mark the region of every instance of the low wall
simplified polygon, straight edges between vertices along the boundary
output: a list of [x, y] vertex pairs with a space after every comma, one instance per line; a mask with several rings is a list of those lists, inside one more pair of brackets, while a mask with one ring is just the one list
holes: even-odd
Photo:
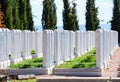
[[54, 73], [52, 74], [59, 75], [72, 76], [102, 76], [102, 70], [98, 68], [85, 68], [71, 69], [57, 69], [59, 68], [53, 70]]
[[50, 69], [42, 68], [33, 68], [35, 69], [31, 68], [26, 68], [28, 69], [0, 69], [0, 75], [27, 75], [31, 74], [38, 75], [43, 75], [48, 74], [49, 70]]

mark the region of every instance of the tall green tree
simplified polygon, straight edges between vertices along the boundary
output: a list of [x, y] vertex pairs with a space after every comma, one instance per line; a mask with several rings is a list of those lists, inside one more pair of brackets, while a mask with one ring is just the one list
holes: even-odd
[[76, 10], [76, 3], [74, 2], [72, 2], [73, 7], [70, 7], [70, 4], [68, 0], [63, 0], [64, 5], [63, 16], [63, 26], [64, 30], [71, 30], [75, 31], [79, 29], [78, 20], [77, 21], [77, 16], [76, 13], [77, 15]]
[[18, 0], [13, 0], [12, 3], [13, 7], [12, 5], [13, 9], [13, 14], [12, 12], [13, 18], [13, 28], [16, 29], [21, 29], [20, 26], [20, 22], [19, 13], [18, 6], [19, 8]]
[[34, 25], [32, 15], [32, 11], [30, 3], [30, 0], [0, 0], [0, 3], [3, 5], [1, 7], [3, 8], [1, 9], [3, 12], [5, 16], [4, 17], [6, 18], [4, 18], [6, 26], [8, 27], [6, 28], [13, 29], [30, 30], [34, 30]]
[[18, 0], [19, 8], [18, 7], [19, 12], [20, 22], [20, 29], [23, 30], [24, 30], [24, 20], [23, 22], [24, 18], [24, 12], [23, 14], [24, 10], [24, 0]]
[[57, 19], [56, 10], [57, 8], [56, 7], [55, 0], [51, 0], [51, 5], [52, 7], [51, 12], [52, 10], [51, 15], [51, 25], [54, 25], [52, 26], [53, 28], [51, 29], [57, 29], [57, 25], [56, 27], [57, 23]]
[[18, 7], [19, 11], [20, 23], [20, 29], [23, 30], [29, 30], [28, 27], [27, 14], [27, 0], [18, 0], [19, 4], [19, 9]]
[[98, 8], [95, 7], [95, 0], [87, 0], [86, 5], [86, 15], [85, 13], [86, 17], [86, 30], [91, 30], [95, 31], [95, 30], [100, 28], [99, 24], [99, 20], [97, 16], [98, 14]]
[[74, 2], [71, 4], [73, 5], [70, 16], [70, 22], [71, 30], [75, 31], [78, 30], [79, 30], [79, 26], [77, 18], [76, 5], [76, 3]]
[[113, 8], [113, 15], [111, 23], [111, 29], [117, 31], [118, 31], [118, 35], [119, 37], [118, 38], [120, 42], [120, 0], [113, 0], [114, 7]]
[[12, 1], [14, 0], [0, 0], [0, 1], [2, 5], [1, 4], [2, 9], [2, 13], [3, 12], [5, 16], [3, 17], [5, 17], [4, 20], [7, 27], [7, 28], [11, 29], [15, 28], [13, 26], [13, 12]]
[[28, 29], [27, 16], [27, 0], [23, 0], [23, 26], [24, 28], [22, 29], [27, 30]]
[[57, 28], [56, 23], [57, 23], [56, 10], [56, 6], [54, 2], [54, 0], [43, 0], [43, 7], [42, 20], [41, 18], [43, 29], [49, 29], [53, 30]]
[[27, 15], [28, 29], [29, 30], [33, 31], [34, 29], [34, 24], [32, 16], [32, 9], [30, 4], [30, 0], [26, 0], [27, 5], [26, 9]]
[[63, 26], [64, 30], [71, 30], [70, 27], [70, 23], [69, 25], [70, 21], [70, 10], [71, 10], [69, 1], [67, 0], [63, 0], [64, 7], [63, 14]]

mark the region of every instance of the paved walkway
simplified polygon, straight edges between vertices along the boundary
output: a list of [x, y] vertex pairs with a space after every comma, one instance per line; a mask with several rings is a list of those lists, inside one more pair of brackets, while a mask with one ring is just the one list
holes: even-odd
[[47, 75], [40, 75], [42, 76], [37, 76], [37, 80], [38, 78], [37, 82], [120, 82], [120, 78], [116, 77], [110, 77], [112, 78], [108, 77], [81, 77], [67, 76], [61, 76]]
[[116, 50], [111, 58], [109, 62], [109, 64], [105, 70], [104, 68], [103, 76], [108, 77], [119, 77], [120, 76], [119, 72], [120, 74], [120, 47], [117, 49]]

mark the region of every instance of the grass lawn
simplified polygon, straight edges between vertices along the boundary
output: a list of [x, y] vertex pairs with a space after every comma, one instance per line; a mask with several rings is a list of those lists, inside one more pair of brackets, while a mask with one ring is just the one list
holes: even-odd
[[96, 55], [96, 50], [94, 49], [86, 53], [79, 57], [75, 58], [72, 60], [66, 61], [62, 64], [58, 66], [54, 67], [57, 68], [92, 68], [96, 67], [96, 58], [95, 53]]
[[[72, 60], [66, 61], [62, 64], [58, 66], [54, 67], [57, 68], [92, 68], [96, 67], [96, 58], [95, 53], [96, 55], [96, 51], [97, 50], [93, 49], [92, 50], [86, 53], [79, 57], [75, 58]], [[20, 68], [18, 69], [25, 68], [38, 68], [42, 67], [42, 65], [43, 59], [41, 58], [35, 58], [33, 59], [25, 60], [17, 64], [14, 64], [9, 67], [10, 68]]]
[[25, 60], [17, 64], [14, 64], [9, 67], [10, 68], [20, 68], [18, 69], [23, 68], [38, 68], [42, 67], [42, 65], [43, 59], [41, 58], [32, 58], [34, 59]]
[[36, 82], [38, 80], [34, 79], [30, 79], [26, 80], [12, 80], [9, 82]]

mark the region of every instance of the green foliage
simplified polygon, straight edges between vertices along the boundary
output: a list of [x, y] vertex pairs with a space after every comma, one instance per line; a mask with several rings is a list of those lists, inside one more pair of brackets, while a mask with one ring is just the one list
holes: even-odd
[[74, 31], [79, 30], [78, 19], [77, 21], [77, 17], [76, 13], [77, 15], [76, 8], [76, 3], [73, 2], [72, 4], [73, 6], [71, 10], [70, 19], [70, 24], [71, 30], [72, 30]]
[[31, 54], [35, 54], [36, 53], [34, 49], [32, 49], [31, 52]]
[[53, 30], [58, 28], [56, 26], [57, 22], [56, 9], [56, 4], [55, 6], [54, 0], [43, 0], [43, 7], [42, 20], [41, 18], [43, 29], [50, 29]]
[[25, 80], [10, 80], [10, 82], [37, 82], [37, 80], [35, 79], [29, 79]]
[[13, 28], [15, 29], [19, 29], [20, 27], [20, 22], [19, 13], [18, 6], [19, 8], [18, 0], [13, 0], [12, 3], [13, 6], [14, 4], [12, 15], [14, 16], [13, 19]]
[[17, 64], [14, 64], [9, 67], [11, 68], [20, 68], [18, 69], [25, 68], [38, 68], [42, 67], [42, 63], [43, 59], [41, 58], [35, 58], [33, 59], [29, 60], [31, 59], [27, 60], [25, 60]]
[[100, 28], [99, 24], [99, 20], [97, 16], [98, 14], [98, 8], [95, 7], [95, 0], [87, 0], [86, 5], [86, 15], [85, 13], [86, 17], [86, 30], [90, 30], [95, 31], [95, 30]]
[[25, 10], [24, 4], [24, 0], [18, 0], [19, 2], [18, 1], [19, 5], [19, 11], [20, 23], [20, 29], [23, 30], [24, 30], [24, 20], [23, 22], [24, 18], [24, 14]]
[[5, 16], [4, 20], [7, 27], [7, 28], [12, 29], [13, 29], [13, 11], [12, 4], [12, 0], [11, 1], [9, 0], [2, 0], [0, 1], [2, 5], [1, 7], [3, 8], [1, 9]]
[[75, 31], [79, 29], [79, 27], [76, 13], [76, 3], [72, 2], [73, 7], [70, 7], [70, 4], [68, 0], [63, 0], [64, 5], [63, 16], [63, 26], [64, 30], [71, 30]]
[[23, 20], [20, 21], [23, 21], [23, 30], [27, 30], [28, 26], [27, 19], [27, 13], [26, 15], [27, 11], [26, 7], [27, 9], [27, 4], [26, 0], [23, 0]]
[[85, 54], [72, 60], [68, 61], [66, 61], [62, 64], [58, 66], [55, 67], [58, 68], [92, 68], [96, 66], [96, 55], [95, 57], [96, 50], [95, 49], [91, 50], [90, 52], [88, 52]]
[[7, 27], [7, 28], [11, 29], [15, 29], [28, 30], [34, 30], [33, 25], [32, 12], [30, 2], [29, 0], [0, 0], [0, 4], [1, 2], [2, 6], [1, 5], [2, 9], [1, 9], [5, 16], [4, 20]]
[[63, 0], [64, 7], [63, 14], [63, 26], [64, 30], [68, 30], [70, 28], [69, 26], [69, 22], [70, 16], [69, 18], [70, 10], [70, 2], [69, 4], [68, 0]]
[[27, 13], [26, 11], [27, 16], [28, 28], [28, 29], [32, 31], [36, 29], [34, 29], [34, 24], [32, 16], [32, 9], [30, 4], [30, 0], [26, 0], [27, 5], [26, 9]]
[[120, 0], [113, 0], [114, 7], [113, 8], [113, 15], [111, 23], [111, 27], [113, 27], [110, 29], [117, 31], [118, 31], [118, 35], [119, 35], [118, 37], [120, 42], [120, 1]]

